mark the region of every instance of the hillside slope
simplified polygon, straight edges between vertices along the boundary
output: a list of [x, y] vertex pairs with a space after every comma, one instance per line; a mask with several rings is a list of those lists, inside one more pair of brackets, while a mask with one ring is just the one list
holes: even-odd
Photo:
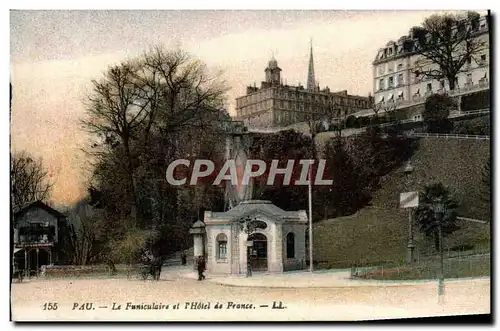
[[[399, 193], [408, 190], [408, 183], [400, 167], [386, 176], [381, 181], [382, 187], [374, 195], [371, 206], [364, 208], [354, 215], [318, 222], [314, 227], [314, 260], [326, 267], [346, 267], [356, 263], [372, 265], [376, 264], [402, 262], [405, 258], [408, 233], [408, 212], [399, 209]], [[421, 138], [418, 149], [411, 159], [414, 170], [409, 181], [411, 190], [419, 190], [426, 184], [440, 181], [449, 187], [460, 204], [459, 215], [466, 217], [489, 220], [489, 207], [482, 199], [482, 188], [481, 177], [482, 167], [490, 154], [490, 142], [483, 140], [471, 140], [432, 138]], [[489, 250], [490, 230], [489, 225], [460, 221], [461, 229], [446, 239], [444, 243], [445, 249], [452, 249], [457, 246], [464, 245], [472, 246], [474, 250]], [[416, 256], [433, 255], [432, 244], [416, 231]]]
[[460, 204], [459, 212], [460, 216], [487, 220], [489, 216], [488, 204], [483, 201], [482, 169], [490, 155], [490, 140], [482, 140], [452, 139], [440, 138], [420, 138], [419, 147], [411, 159], [414, 170], [408, 182], [401, 168], [394, 171], [381, 180], [381, 188], [374, 195], [372, 205], [385, 208], [397, 208], [399, 203], [399, 193], [409, 190], [421, 190], [426, 184], [441, 182], [448, 187]]

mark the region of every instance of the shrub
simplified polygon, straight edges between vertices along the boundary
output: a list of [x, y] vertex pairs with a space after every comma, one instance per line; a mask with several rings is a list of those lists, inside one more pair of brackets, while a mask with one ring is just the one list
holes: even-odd
[[425, 108], [423, 114], [423, 119], [429, 133], [441, 133], [445, 134], [450, 132], [453, 128], [453, 124], [448, 117], [452, 109], [456, 107], [456, 103], [454, 99], [446, 95], [437, 94], [433, 94], [427, 98], [425, 102]]
[[453, 133], [458, 134], [481, 135], [490, 135], [490, 116], [484, 116], [478, 118], [462, 120], [460, 121], [455, 121], [453, 129]]
[[348, 128], [354, 128], [359, 127], [359, 123], [358, 118], [353, 115], [349, 115], [351, 116], [348, 116], [345, 123], [347, 129]]
[[486, 91], [482, 91], [461, 97], [461, 110], [466, 111], [482, 109], [490, 107], [490, 92], [491, 91], [487, 90]]

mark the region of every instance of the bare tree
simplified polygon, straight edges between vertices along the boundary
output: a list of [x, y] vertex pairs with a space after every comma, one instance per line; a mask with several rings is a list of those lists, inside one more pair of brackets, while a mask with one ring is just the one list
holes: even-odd
[[50, 199], [53, 183], [51, 183], [48, 177], [48, 172], [44, 167], [42, 159], [35, 160], [31, 155], [24, 151], [13, 154], [11, 164], [11, 180], [13, 205], [18, 206], [38, 200], [46, 202]]
[[[100, 149], [91, 153], [99, 159], [108, 159], [111, 153], [120, 154], [121, 169], [126, 173], [125, 184], [131, 219], [135, 218], [138, 204], [136, 172], [141, 163], [140, 156], [153, 146], [161, 149], [160, 158], [177, 153], [186, 129], [193, 128], [203, 131], [213, 127], [210, 120], [210, 113], [215, 120], [224, 101], [224, 95], [227, 90], [225, 82], [220, 79], [220, 75], [209, 73], [205, 65], [181, 50], [167, 51], [159, 47], [155, 47], [133, 61], [125, 62], [108, 70], [100, 81], [93, 81], [94, 88], [87, 105], [87, 119], [82, 121], [85, 129], [90, 133], [100, 138], [100, 142], [93, 145]], [[151, 141], [153, 132], [156, 140], [153, 145]]]
[[399, 102], [400, 101], [396, 100], [395, 101], [387, 103], [382, 107], [382, 109], [387, 116], [389, 121], [389, 122], [393, 122], [395, 119], [394, 117], [395, 111], [398, 107], [399, 106]]
[[412, 71], [417, 77], [435, 79], [439, 80], [448, 79], [450, 90], [454, 90], [456, 78], [459, 73], [467, 71], [464, 67], [466, 63], [473, 61], [478, 62], [477, 55], [487, 48], [487, 44], [478, 37], [479, 23], [480, 15], [476, 12], [469, 12], [465, 15], [446, 14], [442, 15], [433, 15], [426, 19], [421, 26], [412, 28], [410, 32], [412, 39], [405, 41], [406, 48], [413, 48], [414, 52], [420, 56], [413, 67]]

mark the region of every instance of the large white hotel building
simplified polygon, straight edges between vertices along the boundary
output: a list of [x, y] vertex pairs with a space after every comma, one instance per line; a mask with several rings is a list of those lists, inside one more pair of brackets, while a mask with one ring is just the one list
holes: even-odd
[[[487, 16], [481, 16], [479, 22], [476, 38], [480, 38], [487, 44], [483, 51], [476, 55], [477, 61], [470, 60], [456, 78], [454, 91], [450, 92], [448, 82], [444, 80], [439, 81], [416, 75], [413, 70], [420, 56], [413, 52], [412, 43], [404, 42], [409, 40], [409, 36], [403, 36], [397, 41], [389, 41], [384, 48], [380, 48], [373, 63], [373, 94], [375, 107], [384, 108], [384, 107], [401, 108], [424, 102], [427, 96], [434, 93], [448, 93], [452, 95], [461, 95], [478, 91], [489, 89], [489, 48], [490, 36]], [[413, 114], [413, 119], [419, 120], [422, 116]]]

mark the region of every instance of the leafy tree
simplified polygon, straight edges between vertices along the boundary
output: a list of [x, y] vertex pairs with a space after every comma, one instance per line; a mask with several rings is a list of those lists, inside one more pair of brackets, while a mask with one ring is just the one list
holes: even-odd
[[354, 128], [359, 126], [358, 120], [356, 116], [352, 115], [351, 115], [347, 117], [346, 122], [345, 121], [346, 128]]
[[13, 205], [18, 206], [38, 200], [46, 202], [50, 199], [53, 184], [48, 177], [48, 172], [44, 166], [42, 158], [36, 160], [28, 153], [23, 151], [15, 153], [14, 154], [11, 161], [11, 180]]
[[456, 14], [433, 15], [424, 20], [421, 26], [413, 27], [410, 32], [412, 39], [413, 51], [420, 56], [412, 70], [417, 76], [422, 78], [427, 77], [433, 79], [441, 80], [445, 79], [449, 81], [450, 90], [454, 90], [456, 79], [459, 73], [467, 71], [464, 67], [468, 61], [478, 61], [477, 57], [483, 50], [487, 49], [487, 44], [479, 38], [477, 38], [479, 27], [480, 14], [476, 12], [467, 12], [466, 16], [462, 14], [454, 15]]
[[[419, 200], [419, 205], [416, 209], [415, 216], [415, 220], [426, 237], [434, 241], [434, 246], [438, 252], [439, 250], [439, 224], [441, 224], [443, 237], [447, 236], [460, 228], [456, 223], [458, 205], [456, 201], [451, 195], [448, 189], [441, 183], [426, 185], [424, 189], [420, 194]], [[440, 198], [444, 206], [443, 214], [439, 215], [436, 215], [435, 210], [435, 201]]]
[[324, 209], [323, 218], [337, 217], [352, 214], [365, 204], [368, 200], [366, 193], [361, 184], [358, 172], [354, 171], [355, 165], [345, 146], [345, 139], [338, 137], [334, 137], [328, 142], [325, 148], [326, 167], [325, 172], [325, 178], [333, 181], [332, 185], [324, 186], [317, 186], [315, 192], [316, 194], [315, 201], [317, 205], [315, 209], [319, 210]]
[[[266, 171], [263, 175], [259, 177], [255, 183], [254, 195], [255, 199], [260, 199], [269, 200], [282, 209], [287, 210], [307, 209], [307, 186], [299, 186], [293, 185], [294, 180], [299, 179], [301, 167], [298, 160], [311, 158], [311, 139], [301, 133], [292, 130], [288, 130], [263, 137], [255, 137], [251, 151], [252, 158], [257, 159], [264, 160], [267, 166]], [[272, 160], [279, 160], [278, 168], [286, 168], [288, 160], [294, 160], [294, 167], [290, 185], [283, 185], [284, 175], [277, 175], [272, 185], [267, 185], [268, 176]]]
[[426, 99], [425, 106], [423, 114], [423, 121], [426, 126], [429, 133], [448, 133], [453, 129], [453, 124], [449, 118], [450, 110], [456, 107], [456, 103], [454, 99], [446, 95], [438, 94], [432, 94]]
[[346, 147], [351, 157], [354, 164], [352, 172], [359, 174], [359, 185], [365, 191], [364, 196], [368, 201], [371, 196], [379, 187], [380, 178], [384, 176], [410, 158], [418, 146], [418, 140], [406, 137], [395, 130], [386, 135], [383, 132], [379, 127], [375, 126], [369, 128], [364, 132], [351, 139], [349, 145]]

